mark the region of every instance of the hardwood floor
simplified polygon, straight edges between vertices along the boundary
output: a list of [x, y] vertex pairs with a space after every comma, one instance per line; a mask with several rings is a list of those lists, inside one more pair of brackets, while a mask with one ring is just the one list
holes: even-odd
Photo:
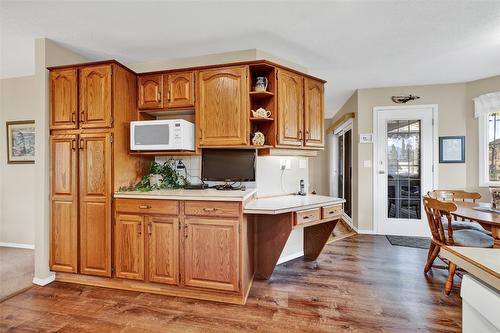
[[422, 249], [391, 246], [384, 236], [357, 235], [327, 245], [317, 261], [304, 261], [300, 259], [278, 266], [269, 281], [254, 281], [247, 304], [242, 306], [124, 291], [60, 283], [53, 283], [45, 287], [35, 287], [0, 304], [0, 332], [253, 332], [457, 332], [461, 332], [461, 300], [457, 289], [448, 297], [442, 293], [446, 277], [445, 271], [434, 270], [434, 275], [426, 279], [423, 272], [427, 251]]

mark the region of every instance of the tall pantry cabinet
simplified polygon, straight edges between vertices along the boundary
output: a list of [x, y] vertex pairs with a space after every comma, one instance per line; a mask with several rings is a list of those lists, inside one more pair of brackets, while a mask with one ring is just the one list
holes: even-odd
[[136, 74], [114, 62], [103, 62], [94, 64], [49, 68], [50, 96], [50, 182], [51, 186], [50, 201], [50, 267], [52, 271], [79, 273], [100, 276], [112, 276], [111, 246], [112, 224], [112, 193], [120, 187], [130, 185], [140, 178], [148, 161], [128, 154], [128, 123], [136, 118]]

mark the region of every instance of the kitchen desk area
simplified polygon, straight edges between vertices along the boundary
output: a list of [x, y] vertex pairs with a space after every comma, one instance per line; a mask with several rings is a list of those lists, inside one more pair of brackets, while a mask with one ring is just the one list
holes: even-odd
[[56, 280], [92, 285], [240, 304], [245, 303], [254, 278], [269, 280], [292, 229], [304, 228], [304, 251], [306, 259], [313, 260], [318, 257], [342, 213], [343, 199], [314, 195], [288, 195], [258, 198], [254, 189], [231, 191], [220, 191], [212, 189], [196, 190], [179, 190], [115, 192], [113, 201], [114, 221], [112, 226], [113, 266], [112, 274], [108, 276], [95, 276], [65, 273], [57, 273]]

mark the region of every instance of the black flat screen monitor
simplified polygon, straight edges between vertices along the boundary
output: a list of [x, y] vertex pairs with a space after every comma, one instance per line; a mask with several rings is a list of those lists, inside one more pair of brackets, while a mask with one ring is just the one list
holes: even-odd
[[255, 150], [229, 149], [203, 149], [202, 156], [202, 179], [209, 181], [221, 181], [232, 182], [251, 181], [255, 181], [255, 166], [256, 154]]

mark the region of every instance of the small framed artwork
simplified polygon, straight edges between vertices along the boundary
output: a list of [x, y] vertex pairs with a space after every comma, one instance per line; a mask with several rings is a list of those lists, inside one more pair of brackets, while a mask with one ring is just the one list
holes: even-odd
[[439, 163], [465, 163], [465, 136], [445, 136], [443, 137], [439, 137]]
[[8, 164], [35, 163], [35, 120], [28, 120], [26, 121], [12, 121], [6, 122], [7, 136], [7, 160]]

